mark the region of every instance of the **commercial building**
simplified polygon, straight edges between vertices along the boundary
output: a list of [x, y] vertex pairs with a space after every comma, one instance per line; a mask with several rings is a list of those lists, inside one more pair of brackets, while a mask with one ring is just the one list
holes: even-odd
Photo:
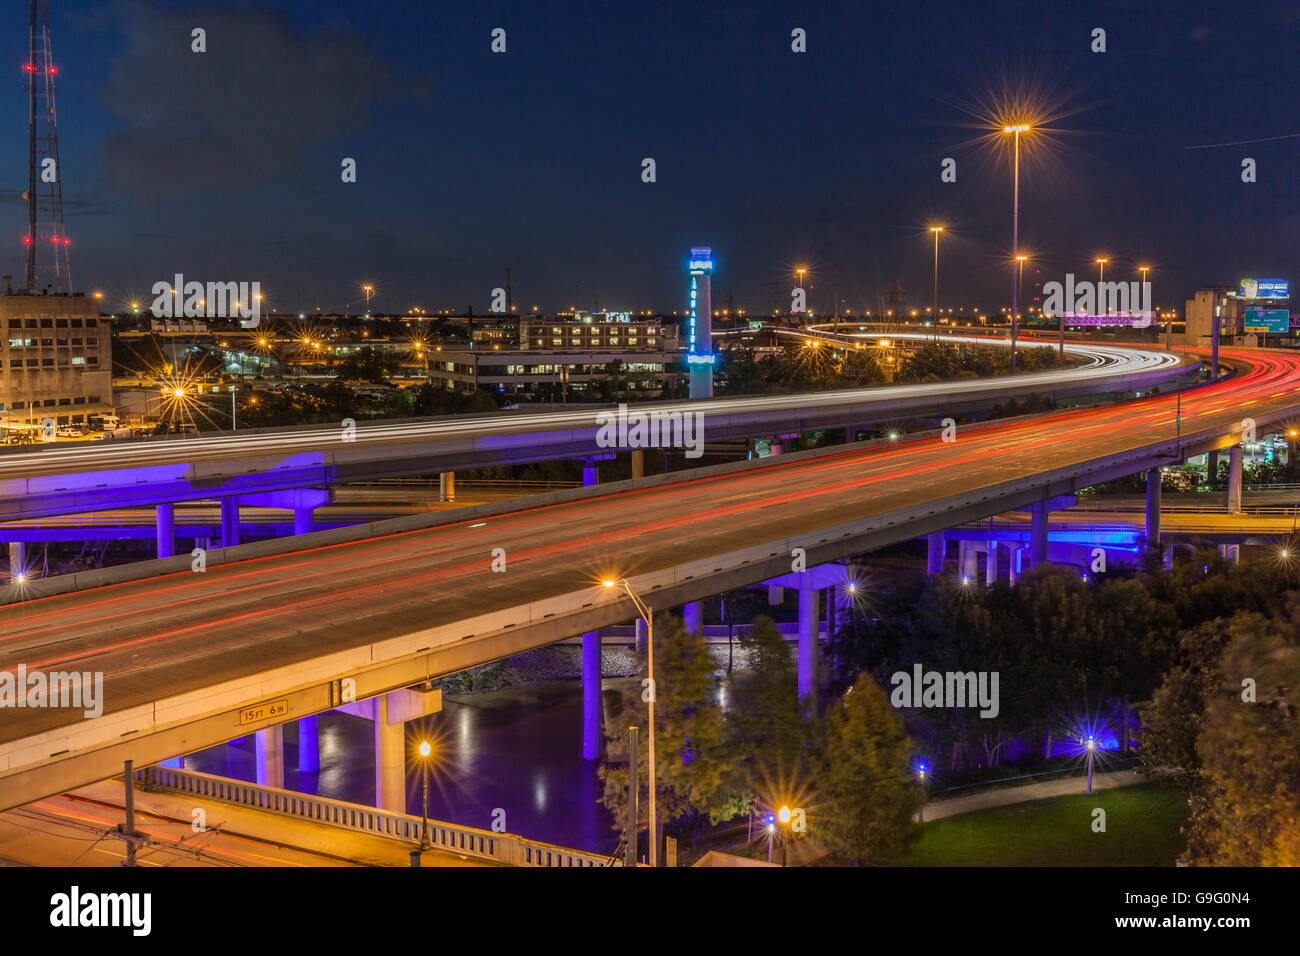
[[618, 362], [620, 380], [625, 380], [628, 391], [647, 398], [661, 395], [670, 377], [679, 373], [683, 364], [681, 355], [674, 349], [631, 351], [627, 349], [596, 351], [509, 350], [473, 351], [440, 351], [432, 356], [429, 365], [429, 381], [448, 390], [469, 394], [482, 387], [499, 393], [559, 402], [566, 392], [570, 399], [581, 400], [593, 381], [609, 379], [613, 365]]
[[522, 319], [519, 324], [519, 343], [521, 349], [536, 351], [562, 351], [595, 350], [611, 352], [663, 351], [677, 351], [676, 328], [666, 328], [659, 320], [634, 321], [630, 318], [610, 320], [599, 313], [586, 313], [578, 312], [573, 322], [559, 319]]
[[1210, 346], [1217, 322], [1220, 345], [1265, 345], [1297, 346], [1289, 310], [1289, 281], [1277, 279], [1243, 279], [1238, 286], [1206, 286], [1196, 291], [1186, 303], [1185, 345]]
[[38, 425], [43, 418], [52, 418], [58, 426], [85, 421], [90, 414], [111, 411], [111, 348], [109, 323], [101, 318], [96, 300], [79, 295], [35, 295], [18, 293], [0, 295], [0, 323], [6, 332], [0, 340], [0, 423]]

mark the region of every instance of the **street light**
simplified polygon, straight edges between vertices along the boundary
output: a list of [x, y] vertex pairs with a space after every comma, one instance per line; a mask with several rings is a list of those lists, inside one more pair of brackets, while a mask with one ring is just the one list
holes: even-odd
[[[1110, 260], [1104, 257], [1098, 257], [1095, 261], [1099, 266], [1098, 298], [1097, 302], [1098, 306], [1102, 306], [1104, 298], [1104, 267]], [[1109, 301], [1107, 300], [1104, 314], [1109, 314]]]
[[[1018, 220], [1019, 144], [1020, 134], [1030, 132], [1030, 126], [1026, 124], [1004, 126], [1003, 132], [1014, 136], [1013, 186], [1013, 256], [1018, 255]], [[1017, 327], [1016, 314], [1018, 310], [1018, 281], [1013, 288], [1012, 329], [1011, 364], [1011, 374], [1015, 375], [1016, 363], [1015, 344]]]
[[373, 285], [369, 284], [363, 284], [362, 289], [366, 297], [366, 314], [369, 318], [371, 296], [373, 292]]
[[787, 867], [787, 862], [789, 831], [789, 827], [792, 817], [792, 813], [789, 807], [783, 805], [778, 812], [778, 818], [782, 826], [782, 867]]
[[1089, 735], [1084, 742], [1087, 753], [1087, 794], [1091, 794], [1092, 784], [1093, 763], [1096, 746], [1096, 742], [1094, 737]]
[[[925, 791], [927, 784], [927, 769], [925, 764], [918, 764], [916, 772], [917, 778], [923, 789], [923, 796], [926, 796]], [[923, 822], [923, 817], [924, 799], [918, 809], [917, 822]]]
[[431, 744], [427, 740], [419, 742], [418, 751], [422, 761], [423, 794], [423, 803], [421, 841], [420, 847], [422, 851], [431, 848], [431, 842], [429, 838], [428, 813], [428, 784], [430, 757], [432, 750]]
[[621, 585], [632, 600], [647, 628], [647, 663], [649, 684], [648, 704], [648, 736], [647, 740], [648, 762], [648, 782], [649, 804], [648, 809], [649, 851], [649, 863], [652, 868], [658, 865], [657, 813], [655, 753], [655, 724], [654, 707], [656, 695], [653, 661], [653, 626], [651, 609], [643, 603], [626, 578], [607, 579], [601, 582], [607, 590]]
[[944, 227], [942, 226], [933, 226], [928, 229], [934, 234], [934, 270], [933, 293], [933, 314], [936, 320], [936, 330], [935, 334], [937, 343], [937, 318], [938, 314], [937, 299], [939, 268], [938, 264], [939, 256], [939, 239]]

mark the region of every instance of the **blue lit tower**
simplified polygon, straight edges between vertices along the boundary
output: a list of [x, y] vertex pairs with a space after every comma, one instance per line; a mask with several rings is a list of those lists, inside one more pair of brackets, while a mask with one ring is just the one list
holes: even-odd
[[712, 352], [711, 333], [711, 276], [713, 265], [710, 247], [692, 247], [688, 268], [690, 276], [690, 307], [687, 332], [687, 361], [689, 373], [689, 398], [709, 398], [713, 396], [713, 366], [715, 358]]

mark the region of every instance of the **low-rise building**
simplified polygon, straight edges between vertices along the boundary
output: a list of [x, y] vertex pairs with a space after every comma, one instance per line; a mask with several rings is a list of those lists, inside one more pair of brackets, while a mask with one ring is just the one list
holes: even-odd
[[91, 414], [111, 411], [111, 351], [109, 323], [101, 317], [96, 300], [80, 295], [35, 295], [18, 293], [0, 295], [0, 324], [5, 334], [0, 339], [0, 421], [18, 424], [39, 424], [43, 418], [52, 418], [59, 425], [86, 421]]

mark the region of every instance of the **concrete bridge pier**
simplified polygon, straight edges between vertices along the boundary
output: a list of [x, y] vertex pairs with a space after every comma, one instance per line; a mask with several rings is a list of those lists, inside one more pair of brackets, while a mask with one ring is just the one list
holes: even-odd
[[602, 729], [602, 694], [601, 639], [599, 630], [582, 634], [583, 735], [582, 754], [586, 760], [598, 760], [601, 754], [603, 740]]
[[156, 519], [156, 556], [159, 559], [169, 558], [175, 555], [174, 538], [175, 531], [174, 512], [174, 505], [171, 501], [155, 505]]
[[315, 773], [319, 771], [320, 767], [318, 721], [317, 715], [301, 718], [298, 722], [298, 773]]
[[439, 502], [454, 502], [455, 498], [455, 472], [441, 472], [439, 475]]
[[1221, 556], [1227, 562], [1235, 566], [1239, 564], [1240, 548], [1240, 544], [1221, 544], [1218, 549]]
[[1049, 511], [1046, 503], [1039, 503], [1034, 505], [1031, 514], [1031, 541], [1030, 548], [1031, 566], [1035, 567], [1047, 562], [1048, 531], [1047, 524]]
[[631, 478], [643, 478], [645, 474], [645, 455], [644, 450], [638, 449], [631, 452]]
[[683, 605], [683, 611], [685, 627], [686, 631], [690, 634], [701, 633], [703, 624], [702, 615], [702, 602], [696, 601]]
[[932, 575], [942, 573], [946, 548], [945, 531], [933, 532], [927, 536], [927, 573]]
[[1160, 548], [1160, 516], [1162, 481], [1160, 468], [1153, 468], [1147, 471], [1146, 480], [1146, 520], [1145, 531], [1147, 548]]
[[964, 539], [959, 542], [959, 571], [964, 583], [973, 583], [977, 575], [978, 554], [974, 540]]
[[1227, 508], [1229, 514], [1242, 514], [1242, 489], [1243, 447], [1239, 444], [1231, 447], [1230, 451]]
[[777, 585], [768, 585], [768, 606], [780, 606], [784, 601], [784, 587]]
[[813, 587], [813, 582], [808, 572], [802, 572], [799, 593], [798, 616], [797, 687], [799, 696], [806, 699], [809, 713], [816, 714], [816, 676], [818, 652], [818, 627], [820, 590]]
[[645, 621], [639, 615], [635, 620], [634, 624], [635, 644], [635, 651], [640, 654], [645, 654], [647, 647], [647, 630]]
[[258, 785], [280, 788], [284, 788], [284, 759], [283, 726], [278, 725], [254, 732], [254, 741], [256, 764], [256, 781]]
[[8, 548], [9, 554], [9, 574], [11, 580], [22, 574], [26, 574], [25, 542], [9, 542]]
[[293, 526], [295, 535], [311, 534], [313, 527], [313, 521], [314, 509], [310, 507], [297, 507], [293, 511], [294, 519]]
[[997, 583], [998, 571], [998, 541], [990, 539], [987, 543], [986, 553], [985, 574], [985, 582], [987, 586], [992, 587]]
[[221, 532], [222, 548], [237, 546], [240, 542], [239, 529], [239, 499], [235, 497], [220, 498]]

